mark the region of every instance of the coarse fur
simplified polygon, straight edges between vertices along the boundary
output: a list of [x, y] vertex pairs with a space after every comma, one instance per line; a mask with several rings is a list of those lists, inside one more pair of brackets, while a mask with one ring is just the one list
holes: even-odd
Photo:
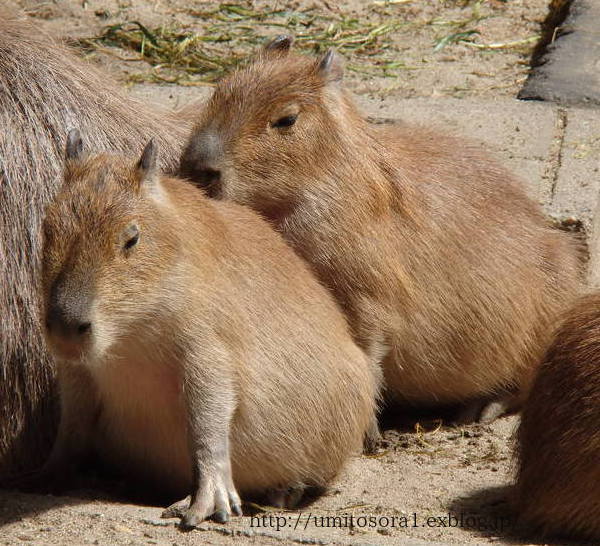
[[90, 145], [99, 150], [138, 150], [151, 134], [161, 147], [164, 167], [173, 169], [179, 156], [182, 142], [189, 129], [183, 121], [175, 119], [150, 105], [132, 100], [92, 66], [78, 59], [67, 49], [25, 19], [0, 9], [0, 172], [0, 481], [9, 474], [37, 466], [48, 453], [56, 428], [55, 398], [52, 392], [53, 372], [39, 327], [38, 306], [36, 290], [40, 245], [38, 234], [44, 208], [54, 194], [62, 178], [64, 140], [68, 129], [76, 125], [87, 133]]
[[368, 359], [353, 340], [338, 305], [305, 264], [272, 228], [251, 210], [232, 203], [214, 202], [188, 182], [158, 175], [153, 167], [153, 144], [146, 149], [139, 163], [107, 155], [81, 155], [76, 143], [67, 145], [68, 160], [65, 186], [49, 208], [44, 224], [43, 283], [47, 337], [57, 359], [62, 412], [57, 443], [43, 474], [55, 476], [89, 445], [112, 465], [173, 496], [183, 496], [192, 491], [193, 502], [183, 521], [189, 527], [214, 514], [225, 520], [239, 502], [236, 491], [243, 495], [326, 486], [350, 455], [357, 450], [374, 415], [376, 391]]
[[518, 471], [515, 500], [517, 513], [530, 527], [534, 526], [547, 535], [554, 534], [600, 541], [600, 294], [592, 294], [583, 298], [567, 313], [546, 355], [523, 409], [522, 418], [518, 431]]
[[356, 340], [375, 362], [382, 362], [387, 397], [405, 405], [426, 406], [498, 399], [525, 391], [542, 353], [558, 311], [571, 301], [579, 287], [579, 262], [575, 243], [565, 234], [550, 228], [536, 203], [529, 199], [515, 178], [475, 146], [438, 132], [402, 124], [394, 127], [373, 126], [363, 118], [342, 86], [342, 63], [333, 51], [318, 59], [287, 52], [291, 39], [282, 37], [261, 52], [255, 62], [223, 79], [197, 121], [181, 160], [181, 171], [208, 190], [210, 196], [249, 205], [270, 220], [332, 291], [348, 316]]

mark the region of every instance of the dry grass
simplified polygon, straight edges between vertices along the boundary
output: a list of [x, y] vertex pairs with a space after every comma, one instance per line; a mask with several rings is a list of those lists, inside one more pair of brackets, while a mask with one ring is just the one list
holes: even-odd
[[537, 35], [499, 43], [481, 43], [477, 24], [493, 15], [494, 11], [481, 0], [469, 0], [449, 2], [463, 7], [460, 18], [449, 20], [434, 18], [424, 20], [407, 17], [400, 9], [408, 0], [373, 1], [367, 17], [346, 14], [341, 11], [326, 14], [313, 8], [301, 10], [284, 9], [258, 10], [236, 3], [201, 3], [199, 8], [189, 8], [178, 11], [199, 21], [199, 30], [171, 25], [150, 28], [140, 21], [121, 22], [107, 26], [99, 35], [79, 40], [75, 43], [89, 53], [99, 50], [131, 62], [145, 61], [150, 67], [129, 76], [130, 81], [168, 82], [183, 85], [202, 85], [211, 84], [248, 58], [253, 51], [270, 37], [280, 34], [291, 34], [295, 36], [297, 49], [313, 53], [320, 53], [333, 46], [348, 59], [347, 69], [365, 76], [396, 77], [402, 71], [426, 68], [425, 64], [412, 66], [404, 63], [402, 52], [394, 39], [397, 34], [427, 31], [432, 35], [432, 52], [464, 44], [471, 46], [473, 55], [516, 48], [526, 54], [534, 45]]

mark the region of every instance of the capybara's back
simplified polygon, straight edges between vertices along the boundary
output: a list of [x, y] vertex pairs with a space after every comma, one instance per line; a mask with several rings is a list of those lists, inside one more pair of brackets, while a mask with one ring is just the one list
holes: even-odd
[[43, 460], [53, 436], [55, 415], [50, 388], [52, 375], [51, 366], [40, 334], [36, 285], [40, 239], [39, 232], [43, 210], [61, 181], [65, 130], [74, 125], [84, 130], [90, 143], [95, 149], [138, 150], [148, 135], [153, 135], [164, 152], [163, 168], [172, 168], [179, 153], [179, 145], [187, 133], [187, 126], [128, 97], [91, 66], [79, 60], [65, 48], [26, 20], [0, 10], [0, 168], [0, 479], [14, 471], [31, 467]]
[[516, 506], [520, 517], [546, 534], [566, 535], [600, 540], [600, 293], [582, 298], [569, 312], [557, 333], [541, 367], [523, 411], [522, 419], [518, 433], [518, 448], [519, 466], [516, 490]]

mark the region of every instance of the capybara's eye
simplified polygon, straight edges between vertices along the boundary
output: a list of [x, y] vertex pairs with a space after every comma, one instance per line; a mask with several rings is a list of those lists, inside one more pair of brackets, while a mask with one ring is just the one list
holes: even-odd
[[285, 116], [279, 119], [272, 124], [272, 127], [282, 128], [284, 127], [288, 127], [293, 126], [296, 121], [298, 116], [296, 113], [295, 115], [291, 115]]
[[124, 234], [125, 238], [124, 249], [126, 250], [130, 249], [135, 246], [138, 242], [140, 233], [139, 232], [139, 228], [135, 225], [131, 225], [126, 229]]

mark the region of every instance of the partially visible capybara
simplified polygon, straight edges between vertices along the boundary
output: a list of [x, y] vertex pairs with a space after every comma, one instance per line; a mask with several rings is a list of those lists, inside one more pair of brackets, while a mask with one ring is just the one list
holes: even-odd
[[251, 206], [269, 220], [309, 263], [346, 311], [356, 339], [374, 361], [383, 363], [387, 397], [412, 406], [467, 403], [462, 416], [489, 419], [518, 403], [535, 370], [559, 312], [577, 294], [579, 282], [578, 250], [568, 235], [550, 227], [537, 204], [528, 197], [515, 177], [475, 146], [438, 132], [404, 124], [390, 127], [374, 126], [361, 116], [342, 84], [342, 63], [334, 51], [317, 58], [289, 53], [291, 37], [281, 36], [265, 47], [254, 63], [222, 79], [198, 120], [182, 157], [181, 172], [206, 188], [211, 196]]
[[350, 454], [358, 449], [374, 415], [376, 390], [369, 360], [352, 339], [346, 321], [332, 297], [289, 246], [256, 213], [232, 203], [214, 203], [186, 181], [161, 176], [157, 170], [155, 145], [148, 144], [138, 164], [118, 156], [84, 154], [78, 131], [69, 132], [65, 186], [49, 208], [44, 224], [43, 297], [47, 339], [57, 361], [62, 414], [57, 441], [42, 475], [56, 481], [74, 464], [74, 458], [92, 448], [111, 464], [140, 479], [143, 484], [182, 497], [192, 492], [192, 504], [183, 514], [183, 524], [190, 528], [211, 515], [222, 521], [232, 513], [241, 514], [239, 495], [273, 493], [284, 505], [306, 486], [323, 487], [335, 476]]
[[519, 517], [545, 534], [552, 534], [596, 540], [600, 543], [600, 293], [583, 297], [566, 315], [547, 353], [524, 406], [518, 433], [518, 473], [516, 487], [516, 506]]
[[55, 192], [61, 180], [64, 141], [67, 127], [77, 126], [84, 130], [91, 145], [98, 149], [137, 150], [144, 142], [145, 135], [152, 133], [163, 151], [163, 167], [174, 168], [189, 128], [149, 105], [132, 100], [92, 66], [78, 59], [69, 51], [34, 25], [0, 9], [0, 378], [0, 481], [9, 474], [35, 466], [47, 455], [56, 429], [55, 397], [52, 393], [52, 368], [41, 336], [36, 291], [40, 243], [38, 235], [44, 208]]

